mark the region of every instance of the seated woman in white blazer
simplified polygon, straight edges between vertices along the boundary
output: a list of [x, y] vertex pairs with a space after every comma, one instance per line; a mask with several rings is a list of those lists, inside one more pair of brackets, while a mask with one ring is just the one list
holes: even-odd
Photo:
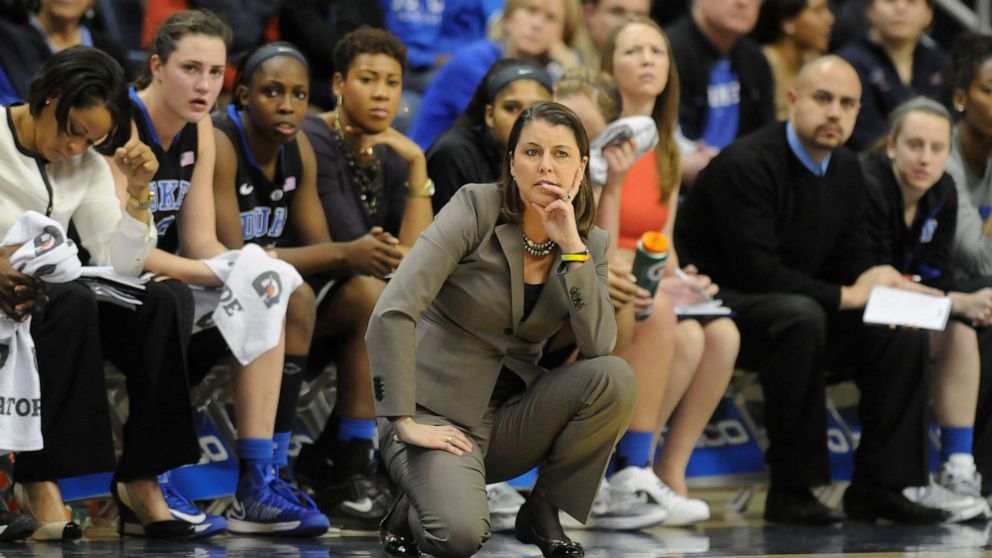
[[[392, 555], [470, 556], [490, 537], [485, 484], [512, 478], [541, 464], [538, 480], [516, 519], [517, 539], [539, 545], [544, 556], [585, 556], [581, 545], [567, 538], [558, 520], [559, 508], [584, 522], [587, 517], [613, 447], [629, 423], [636, 395], [636, 380], [626, 362], [608, 355], [615, 343], [616, 324], [607, 289], [606, 232], [594, 227], [594, 202], [587, 174], [588, 139], [577, 115], [562, 105], [545, 101], [524, 110], [511, 131], [502, 180], [497, 184], [471, 184], [460, 189], [406, 256], [375, 308], [367, 335], [383, 457], [402, 494], [383, 523], [379, 538]], [[571, 324], [584, 359], [549, 371], [537, 366], [543, 343], [565, 323]]]

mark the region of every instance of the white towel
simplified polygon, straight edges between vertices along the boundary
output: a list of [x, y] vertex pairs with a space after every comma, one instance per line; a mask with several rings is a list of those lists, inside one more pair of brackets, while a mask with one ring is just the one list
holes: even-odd
[[16, 270], [47, 282], [60, 283], [72, 281], [78, 278], [81, 270], [81, 264], [78, 258], [78, 250], [74, 242], [68, 238], [59, 223], [35, 211], [27, 211], [7, 233], [2, 243], [3, 246], [21, 245], [19, 249], [11, 256], [10, 263]]
[[271, 257], [257, 245], [247, 244], [239, 251], [229, 252], [205, 262], [224, 284], [218, 303], [212, 314], [214, 321], [234, 355], [242, 365], [246, 365], [279, 344], [282, 333], [284, 320], [290, 294], [302, 284], [302, 278], [293, 266], [279, 259]]
[[[42, 449], [40, 383], [30, 330], [31, 318], [21, 322], [0, 314], [0, 449], [0, 453], [15, 451], [32, 451]], [[67, 238], [60, 224], [36, 212], [28, 211], [8, 231], [0, 246], [21, 246], [11, 257], [11, 265], [17, 270], [47, 282], [69, 282], [79, 277], [81, 268], [75, 244]]]
[[605, 184], [608, 174], [608, 162], [601, 151], [620, 137], [627, 137], [634, 140], [636, 152], [635, 160], [639, 159], [658, 143], [658, 132], [656, 124], [649, 116], [636, 115], [619, 119], [613, 122], [590, 142], [589, 174], [594, 185], [601, 186]]

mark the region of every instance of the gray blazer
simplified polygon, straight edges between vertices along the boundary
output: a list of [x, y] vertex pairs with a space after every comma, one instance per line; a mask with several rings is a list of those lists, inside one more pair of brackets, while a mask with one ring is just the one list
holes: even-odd
[[528, 386], [546, 371], [537, 365], [544, 342], [569, 321], [581, 352], [588, 357], [607, 355], [616, 344], [616, 318], [608, 297], [606, 252], [609, 235], [596, 227], [585, 240], [593, 258], [572, 270], [559, 272], [557, 251], [551, 255], [556, 261], [537, 302], [526, 321], [521, 321], [524, 302], [522, 225], [500, 222], [501, 194], [495, 184], [472, 184], [461, 187], [412, 247], [381, 296], [371, 318], [366, 338], [372, 372], [376, 411], [379, 416], [413, 416], [418, 404], [470, 429], [479, 425], [503, 365], [516, 372]]

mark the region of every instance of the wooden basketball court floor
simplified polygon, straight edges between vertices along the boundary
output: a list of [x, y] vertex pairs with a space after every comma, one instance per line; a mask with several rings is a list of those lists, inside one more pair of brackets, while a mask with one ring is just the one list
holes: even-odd
[[[910, 556], [967, 558], [992, 555], [992, 523], [984, 522], [923, 527], [850, 523], [828, 528], [797, 527], [766, 524], [761, 518], [764, 495], [758, 486], [747, 509], [742, 514], [734, 508], [741, 494], [735, 489], [703, 489], [693, 492], [711, 505], [713, 519], [693, 528], [657, 528], [631, 533], [595, 531], [573, 531], [570, 535], [584, 544], [588, 558], [629, 558], [729, 556], [903, 557]], [[87, 528], [84, 541], [71, 544], [36, 543], [0, 543], [0, 558], [52, 557], [59, 558], [173, 557], [178, 558], [291, 558], [388, 557], [380, 547], [375, 533], [332, 532], [320, 538], [303, 540], [221, 536], [190, 542], [163, 542], [131, 538], [119, 539], [105, 520], [98, 520]], [[510, 534], [496, 534], [476, 556], [481, 558], [540, 557], [538, 547], [519, 543]]]

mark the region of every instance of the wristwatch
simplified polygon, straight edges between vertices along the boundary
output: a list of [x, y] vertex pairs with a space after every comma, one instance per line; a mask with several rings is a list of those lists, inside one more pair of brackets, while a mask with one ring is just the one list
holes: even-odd
[[408, 187], [407, 194], [411, 197], [432, 197], [435, 192], [435, 186], [433, 181], [429, 177], [420, 188], [417, 188]]

